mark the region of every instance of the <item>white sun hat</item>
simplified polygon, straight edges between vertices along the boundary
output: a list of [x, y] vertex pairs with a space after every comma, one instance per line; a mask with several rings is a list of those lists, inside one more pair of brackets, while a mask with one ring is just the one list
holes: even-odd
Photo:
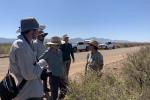
[[48, 42], [45, 44], [52, 45], [60, 45], [61, 43], [61, 38], [57, 36], [55, 36], [51, 38], [50, 42]]

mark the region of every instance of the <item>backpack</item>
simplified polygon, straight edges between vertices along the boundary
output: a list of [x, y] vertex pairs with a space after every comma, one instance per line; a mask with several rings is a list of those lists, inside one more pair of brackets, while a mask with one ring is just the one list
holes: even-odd
[[11, 100], [16, 97], [19, 93], [19, 92], [23, 87], [27, 81], [28, 80], [23, 79], [21, 83], [17, 86], [14, 78], [10, 73], [9, 70], [8, 72], [4, 78], [0, 83], [0, 96], [1, 100]]

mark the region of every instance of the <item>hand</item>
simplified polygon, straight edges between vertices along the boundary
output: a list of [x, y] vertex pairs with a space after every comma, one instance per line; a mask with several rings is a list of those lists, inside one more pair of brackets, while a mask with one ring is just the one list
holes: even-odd
[[90, 62], [89, 61], [89, 66], [92, 67], [96, 65], [94, 61]]

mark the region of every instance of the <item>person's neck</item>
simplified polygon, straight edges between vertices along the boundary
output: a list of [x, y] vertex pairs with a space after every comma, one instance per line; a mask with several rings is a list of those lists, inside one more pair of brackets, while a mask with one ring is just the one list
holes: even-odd
[[42, 43], [44, 42], [44, 40], [36, 39]]
[[30, 35], [26, 34], [25, 35], [25, 36], [29, 43], [32, 43], [32, 37]]
[[91, 53], [94, 54], [98, 51], [95, 50], [92, 50]]
[[53, 52], [57, 52], [59, 50], [52, 47], [49, 49]]

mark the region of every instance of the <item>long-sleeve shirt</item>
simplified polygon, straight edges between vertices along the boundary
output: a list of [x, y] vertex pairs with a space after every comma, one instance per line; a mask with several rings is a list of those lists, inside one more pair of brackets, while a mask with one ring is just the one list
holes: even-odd
[[101, 53], [97, 51], [97, 52], [93, 54], [94, 53], [89, 53], [87, 56], [87, 61], [88, 65], [87, 66], [91, 69], [96, 70], [94, 71], [98, 71], [102, 69], [101, 67], [103, 67], [103, 62], [104, 64], [103, 59], [103, 57]]
[[35, 64], [36, 58], [35, 53], [32, 48], [33, 44], [29, 45], [25, 39], [22, 35], [20, 35], [17, 40], [14, 41], [10, 50], [9, 58], [10, 64], [10, 72], [14, 74], [15, 75], [19, 85], [23, 79], [23, 78], [27, 80], [26, 84], [24, 86], [18, 95], [15, 99], [16, 100], [25, 100], [32, 97], [42, 97], [43, 95], [43, 86], [40, 77], [42, 72], [42, 68], [37, 64]]
[[53, 76], [62, 77], [64, 77], [64, 66], [62, 56], [62, 52], [59, 48], [55, 53], [52, 49], [51, 51], [51, 48], [50, 48], [44, 52], [40, 57], [39, 59], [43, 59], [47, 62], [49, 70], [51, 70]]
[[74, 55], [72, 45], [69, 43], [64, 43], [66, 44], [62, 44], [60, 47], [61, 51], [62, 49], [63, 57], [63, 61], [71, 60], [71, 55], [73, 60], [74, 59]]
[[36, 52], [37, 58], [38, 59], [41, 55], [41, 54], [45, 52], [46, 48], [43, 43], [39, 40], [36, 39], [34, 42], [34, 48]]

